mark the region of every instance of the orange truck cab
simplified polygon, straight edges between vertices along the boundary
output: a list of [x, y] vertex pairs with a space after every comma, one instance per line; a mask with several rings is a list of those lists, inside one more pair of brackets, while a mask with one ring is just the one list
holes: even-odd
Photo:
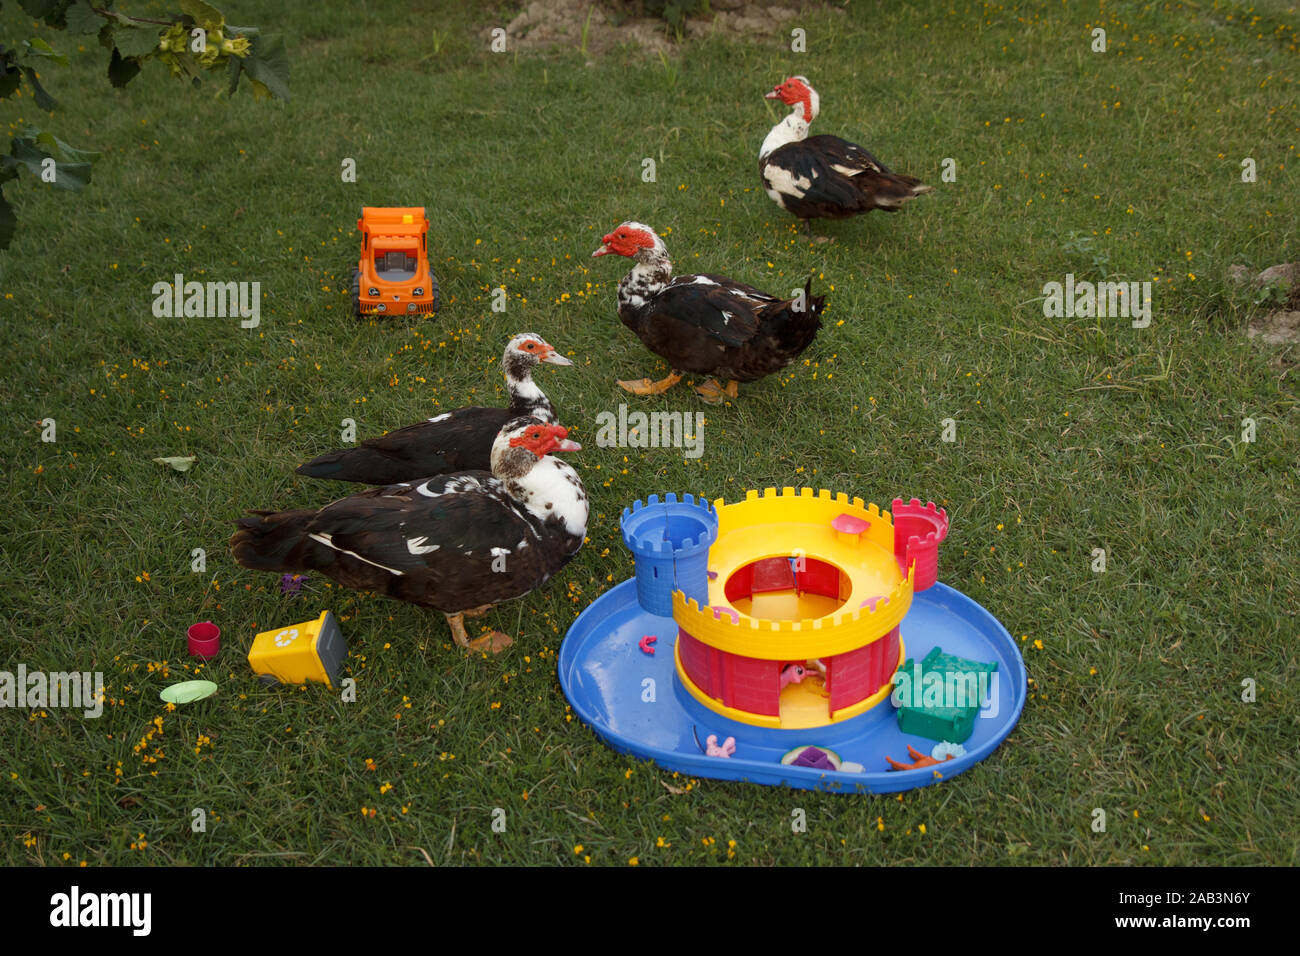
[[427, 237], [429, 226], [424, 207], [363, 207], [356, 225], [362, 236], [361, 258], [353, 274], [352, 295], [355, 312], [360, 315], [429, 314], [439, 309], [439, 288], [428, 262]]

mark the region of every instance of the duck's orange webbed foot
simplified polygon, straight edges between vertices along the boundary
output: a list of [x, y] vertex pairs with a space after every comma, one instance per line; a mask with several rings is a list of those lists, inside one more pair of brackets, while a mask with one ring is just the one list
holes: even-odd
[[618, 380], [617, 384], [625, 390], [637, 395], [651, 395], [660, 394], [679, 382], [682, 377], [681, 373], [675, 371], [659, 381], [653, 381], [648, 378], [644, 378], [637, 380]]
[[513, 639], [503, 632], [494, 630], [481, 637], [471, 640], [468, 645], [469, 650], [497, 654], [513, 644]]
[[711, 378], [700, 385], [696, 386], [695, 391], [702, 400], [709, 404], [720, 404], [727, 398], [738, 398], [738, 382], [730, 379], [725, 386], [720, 383], [715, 379]]

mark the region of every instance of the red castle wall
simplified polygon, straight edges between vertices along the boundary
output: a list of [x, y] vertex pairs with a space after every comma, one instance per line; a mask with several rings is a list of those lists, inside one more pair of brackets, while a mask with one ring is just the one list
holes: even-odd
[[781, 662], [771, 661], [724, 653], [702, 643], [679, 628], [678, 641], [678, 653], [687, 676], [708, 696], [721, 700], [724, 705], [751, 713], [774, 716], [779, 716], [779, 690]]
[[677, 647], [683, 669], [694, 684], [710, 697], [722, 698], [722, 676], [720, 666], [715, 669], [714, 660], [719, 655], [716, 650], [700, 642], [679, 627]]
[[827, 687], [829, 694], [829, 710], [835, 711], [855, 703], [867, 696], [864, 690], [874, 671], [875, 649], [879, 642], [831, 657], [827, 662]]
[[730, 665], [726, 690], [723, 697], [724, 704], [750, 713], [779, 716], [780, 662], [763, 660], [736, 655], [724, 654], [725, 661]]
[[891, 680], [897, 668], [899, 661], [900, 636], [899, 627], [896, 626], [884, 637], [876, 642], [872, 646], [878, 649], [875, 672], [871, 679], [869, 693], [873, 693], [883, 685]]
[[[780, 716], [780, 678], [782, 669], [788, 662], [772, 661], [725, 653], [704, 644], [679, 628], [678, 651], [685, 673], [708, 696], [721, 700], [724, 705], [755, 714]], [[851, 706], [875, 693], [892, 678], [898, 662], [900, 633], [896, 626], [883, 638], [868, 645], [827, 659], [827, 675], [828, 707], [831, 712]]]
[[830, 710], [834, 711], [853, 705], [875, 693], [892, 678], [897, 666], [899, 647], [899, 631], [896, 626], [884, 637], [866, 646], [834, 657], [827, 661], [829, 704]]

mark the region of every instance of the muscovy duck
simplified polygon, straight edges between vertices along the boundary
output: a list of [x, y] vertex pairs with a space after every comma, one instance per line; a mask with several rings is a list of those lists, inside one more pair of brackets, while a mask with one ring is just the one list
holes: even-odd
[[319, 572], [350, 588], [368, 590], [445, 613], [455, 641], [463, 647], [498, 652], [512, 642], [500, 631], [470, 642], [463, 621], [464, 615], [476, 616], [500, 602], [527, 594], [547, 581], [575, 555], [583, 543], [588, 515], [587, 493], [574, 469], [550, 453], [579, 450], [564, 427], [521, 416], [505, 424], [492, 444], [492, 472], [468, 471], [368, 489], [315, 510], [255, 511], [237, 521], [238, 528], [230, 542], [236, 562], [244, 567], [281, 573]]
[[914, 177], [893, 173], [864, 148], [833, 135], [808, 136], [809, 126], [819, 113], [819, 96], [804, 76], [793, 76], [774, 88], [764, 98], [777, 99], [793, 107], [792, 112], [769, 132], [759, 151], [759, 171], [765, 190], [776, 203], [802, 221], [811, 236], [809, 221], [814, 218], [843, 218], [879, 209], [892, 213], [917, 196], [934, 190]]
[[617, 382], [624, 389], [637, 394], [658, 394], [677, 383], [685, 371], [708, 375], [712, 378], [694, 389], [707, 403], [716, 404], [738, 395], [737, 383], [754, 381], [788, 366], [813, 340], [820, 327], [825, 297], [811, 295], [810, 279], [801, 294], [791, 299], [780, 299], [748, 285], [714, 274], [671, 276], [672, 266], [664, 243], [650, 226], [628, 220], [603, 237], [601, 247], [592, 253], [593, 257], [614, 254], [633, 258], [636, 264], [618, 285], [618, 315], [623, 324], [636, 333], [646, 347], [669, 362], [671, 374], [657, 382], [646, 379]]
[[503, 424], [517, 417], [530, 416], [551, 424], [558, 422], [554, 407], [532, 379], [532, 370], [541, 362], [565, 366], [574, 364], [538, 335], [526, 332], [515, 335], [506, 346], [501, 362], [511, 403], [505, 408], [472, 406], [457, 409], [364, 441], [355, 447], [337, 450], [312, 459], [299, 467], [296, 472], [310, 477], [381, 485], [467, 470], [490, 470], [492, 445]]

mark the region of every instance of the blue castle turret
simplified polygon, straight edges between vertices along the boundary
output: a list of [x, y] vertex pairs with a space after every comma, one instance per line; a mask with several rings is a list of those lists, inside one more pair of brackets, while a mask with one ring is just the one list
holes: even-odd
[[666, 493], [662, 500], [653, 494], [644, 502], [639, 500], [623, 510], [620, 522], [624, 543], [634, 555], [638, 602], [645, 611], [662, 616], [672, 616], [672, 591], [681, 589], [688, 599], [695, 599], [702, 607], [708, 602], [707, 562], [709, 549], [719, 533], [716, 509], [709, 503], [686, 493], [679, 498], [675, 493]]

